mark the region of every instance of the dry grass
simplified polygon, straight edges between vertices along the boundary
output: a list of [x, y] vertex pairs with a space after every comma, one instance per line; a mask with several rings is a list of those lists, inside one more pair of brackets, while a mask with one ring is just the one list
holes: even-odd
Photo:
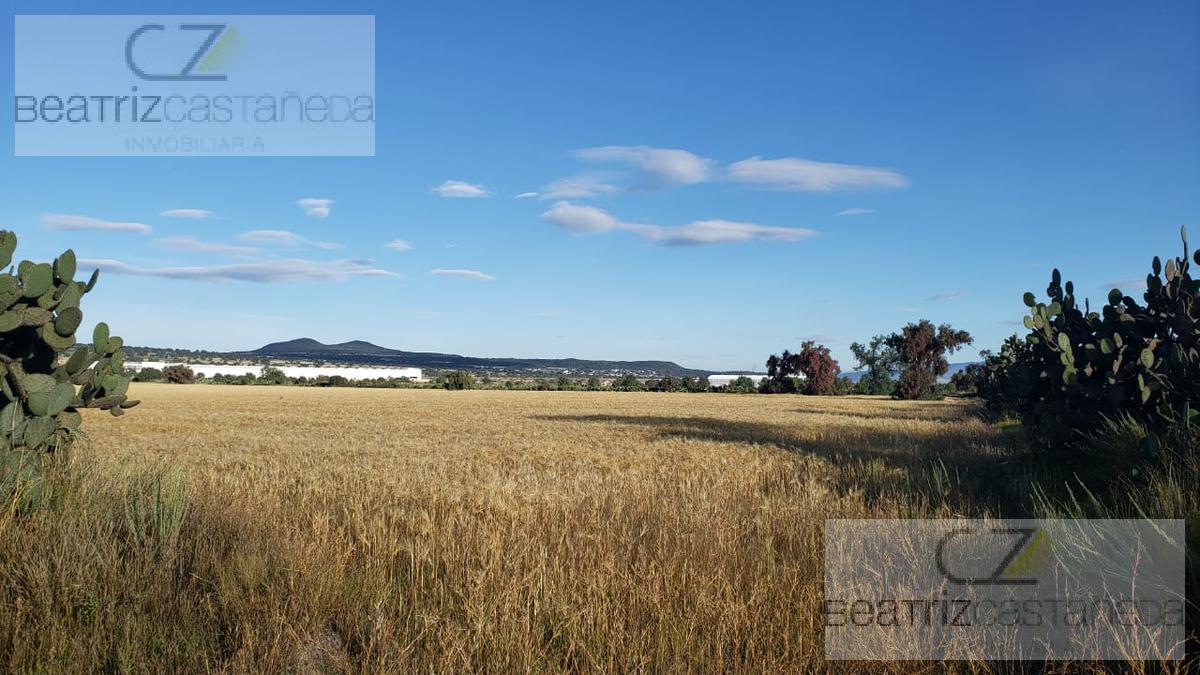
[[[1029, 505], [1027, 475], [1010, 458], [1010, 441], [1003, 431], [977, 420], [967, 402], [905, 403], [878, 399], [564, 392], [510, 392], [135, 385], [143, 405], [122, 419], [90, 414], [85, 422], [94, 444], [76, 453], [73, 483], [55, 504], [27, 516], [0, 515], [0, 670], [303, 671], [543, 672], [548, 671], [809, 671], [826, 669], [821, 643], [822, 529], [825, 518], [1018, 514]], [[170, 525], [132, 525], [128, 519], [126, 474], [144, 475], [147, 466], [186, 476], [187, 506], [177, 533]], [[990, 670], [989, 665], [889, 664], [895, 671]]]

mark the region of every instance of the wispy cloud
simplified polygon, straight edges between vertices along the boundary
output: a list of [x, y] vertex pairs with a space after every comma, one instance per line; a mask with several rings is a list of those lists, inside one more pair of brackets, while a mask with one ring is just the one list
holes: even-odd
[[928, 298], [929, 301], [945, 301], [958, 299], [966, 296], [969, 293], [965, 291], [953, 291], [951, 292], [938, 293]]
[[165, 210], [160, 212], [161, 216], [176, 218], [199, 219], [204, 219], [212, 217], [215, 215], [212, 211], [201, 209], [185, 209], [173, 209]]
[[85, 230], [147, 234], [151, 233], [152, 229], [149, 225], [136, 222], [115, 222], [79, 215], [45, 213], [41, 215], [41, 222], [49, 228], [57, 230]]
[[259, 249], [251, 247], [228, 244], [205, 242], [191, 236], [181, 235], [159, 239], [156, 243], [169, 248], [195, 252], [234, 255], [249, 254], [256, 253]]
[[1136, 278], [1112, 281], [1102, 287], [1106, 290], [1117, 289], [1145, 289], [1147, 286], [1147, 281], [1145, 277]]
[[407, 251], [412, 249], [412, 245], [408, 241], [401, 239], [395, 239], [385, 244], [384, 247], [391, 250], [398, 251]]
[[811, 334], [813, 335], [799, 336], [797, 339], [802, 342], [806, 341], [810, 341], [822, 344], [841, 344], [848, 343], [850, 339], [845, 336], [834, 334]]
[[534, 191], [520, 193], [514, 196], [514, 199], [520, 199], [535, 198], [539, 196], [539, 192]]
[[684, 225], [674, 226], [623, 222], [602, 209], [560, 201], [541, 215], [543, 219], [563, 229], [577, 233], [602, 233], [616, 230], [627, 231], [654, 242], [667, 245], [700, 245], [758, 240], [773, 241], [794, 241], [818, 235], [817, 230], [806, 228], [770, 226], [759, 224], [716, 219], [695, 221]]
[[578, 199], [619, 192], [620, 187], [608, 181], [610, 177], [606, 174], [583, 174], [567, 177], [554, 181], [544, 187], [538, 197], [543, 200], [558, 199]]
[[755, 156], [729, 165], [726, 174], [730, 181], [752, 184], [767, 190], [828, 192], [846, 190], [907, 187], [909, 181], [901, 174], [888, 168], [821, 162], [797, 158], [765, 159]]
[[214, 266], [189, 266], [150, 268], [131, 265], [112, 259], [80, 259], [79, 264], [86, 267], [96, 267], [107, 273], [195, 281], [237, 281], [265, 283], [339, 282], [355, 277], [378, 277], [399, 279], [401, 275], [369, 265], [367, 261], [351, 260], [318, 261], [303, 259], [287, 259], [269, 260]]
[[315, 248], [330, 250], [341, 248], [341, 244], [316, 241], [286, 230], [261, 229], [246, 232], [238, 236], [240, 240], [259, 245], [289, 248]]
[[875, 212], [873, 209], [863, 208], [849, 208], [841, 211], [836, 214], [838, 216], [851, 216], [871, 214]]
[[465, 279], [481, 281], [493, 281], [495, 277], [477, 270], [463, 269], [434, 269], [429, 272], [430, 275], [460, 278]]
[[649, 188], [700, 183], [708, 180], [713, 176], [715, 162], [681, 149], [660, 148], [641, 145], [635, 146], [617, 146], [613, 145], [576, 150], [575, 156], [586, 161], [623, 163], [634, 167], [638, 173], [637, 187]]
[[458, 180], [447, 180], [440, 185], [432, 188], [433, 193], [445, 198], [486, 198], [492, 196], [492, 192], [481, 185]]
[[302, 198], [297, 201], [297, 205], [300, 206], [309, 217], [320, 218], [327, 218], [330, 214], [330, 209], [335, 200], [324, 198]]

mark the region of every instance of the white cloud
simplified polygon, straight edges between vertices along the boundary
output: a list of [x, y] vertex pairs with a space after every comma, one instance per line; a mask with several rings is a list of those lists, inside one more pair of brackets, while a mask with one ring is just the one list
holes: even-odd
[[543, 219], [566, 230], [579, 233], [589, 233], [604, 232], [619, 228], [621, 224], [617, 219], [601, 209], [590, 206], [572, 204], [566, 201], [559, 201], [549, 210], [540, 215]]
[[541, 200], [560, 199], [577, 199], [619, 192], [619, 187], [607, 181], [607, 175], [597, 174], [584, 174], [559, 179], [545, 186], [539, 196]]
[[440, 185], [432, 188], [433, 193], [445, 198], [484, 198], [492, 196], [492, 193], [480, 185], [457, 180], [447, 180]]
[[928, 299], [931, 301], [945, 301], [959, 299], [969, 294], [964, 291], [954, 291], [952, 292], [946, 292], [933, 295]]
[[493, 281], [495, 277], [476, 270], [462, 269], [434, 269], [429, 272], [430, 275], [439, 276], [443, 276], [459, 278], [482, 281]]
[[395, 239], [384, 245], [385, 248], [397, 251], [407, 251], [412, 249], [412, 245], [408, 241], [401, 239]]
[[315, 241], [286, 230], [276, 230], [264, 229], [245, 232], [238, 236], [239, 240], [261, 245], [294, 248], [318, 248], [328, 250], [341, 248], [341, 244]]
[[908, 181], [902, 174], [890, 169], [874, 167], [821, 162], [797, 158], [765, 159], [756, 156], [728, 165], [727, 176], [731, 181], [754, 184], [768, 190], [828, 192], [842, 190], [881, 188], [901, 188], [908, 185]]
[[321, 198], [301, 198], [296, 202], [304, 211], [307, 216], [318, 218], [325, 218], [329, 216], [330, 212], [330, 208], [335, 201], [331, 199]]
[[184, 280], [207, 281], [238, 281], [265, 283], [339, 282], [355, 277], [403, 278], [398, 274], [370, 266], [367, 261], [351, 260], [318, 261], [302, 259], [289, 259], [269, 260], [214, 266], [189, 266], [158, 268], [143, 268], [112, 259], [80, 259], [79, 264], [86, 267], [97, 267], [108, 273]]
[[1113, 281], [1102, 287], [1109, 290], [1114, 289], [1143, 289], [1147, 288], [1147, 281], [1146, 277], [1135, 278], [1115, 281]]
[[153, 230], [149, 225], [136, 222], [120, 222], [108, 221], [80, 215], [57, 214], [48, 213], [40, 215], [43, 224], [52, 229], [61, 230], [86, 230], [148, 234]]
[[701, 245], [758, 240], [767, 241], [796, 241], [817, 235], [817, 230], [806, 228], [768, 226], [751, 223], [721, 220], [704, 220], [673, 227], [653, 225], [639, 225], [625, 224], [627, 229], [656, 242], [672, 245]]
[[850, 216], [871, 214], [875, 212], [873, 209], [861, 208], [849, 208], [841, 211], [836, 214], [838, 216]]
[[201, 209], [170, 209], [159, 212], [161, 216], [177, 218], [200, 219], [210, 218], [215, 215], [212, 211]]
[[535, 191], [531, 191], [520, 193], [514, 196], [514, 199], [518, 199], [535, 198], [539, 196], [539, 193]]
[[582, 149], [574, 153], [577, 157], [589, 161], [626, 163], [636, 168], [642, 177], [640, 181], [642, 187], [657, 187], [692, 184], [704, 182], [710, 179], [713, 173], [714, 162], [681, 149], [660, 148], [638, 145], [640, 146], [607, 146]]
[[158, 239], [157, 244], [180, 250], [207, 253], [238, 255], [255, 253], [259, 250], [252, 247], [205, 242], [191, 236], [182, 235]]
[[769, 241], [794, 241], [818, 235], [817, 230], [805, 228], [769, 226], [752, 223], [716, 219], [695, 221], [684, 225], [674, 226], [622, 222], [602, 209], [560, 201], [540, 216], [545, 220], [559, 227], [575, 233], [599, 233], [617, 230], [628, 231], [651, 241], [667, 245], [701, 245], [758, 240]]

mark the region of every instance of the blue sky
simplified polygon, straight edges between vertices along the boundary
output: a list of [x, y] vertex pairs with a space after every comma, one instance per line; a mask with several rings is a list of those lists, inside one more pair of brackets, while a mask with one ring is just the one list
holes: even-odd
[[[1145, 276], [1151, 256], [1176, 253], [1181, 223], [1200, 236], [1200, 9], [1197, 3], [679, 3], [427, 4], [256, 2], [255, 13], [356, 13], [376, 16], [376, 155], [372, 157], [226, 158], [14, 157], [12, 133], [0, 134], [0, 225], [19, 233], [19, 255], [42, 260], [71, 245], [81, 258], [115, 261], [83, 308], [89, 319], [105, 319], [132, 344], [239, 350], [303, 335], [329, 342], [361, 338], [390, 347], [496, 356], [668, 359], [702, 369], [760, 369], [766, 356], [811, 338], [827, 343], [850, 371], [849, 344], [924, 317], [968, 330], [987, 348], [1018, 328], [1024, 290], [1042, 291], [1054, 265], [1092, 298], [1103, 298], [1111, 284]], [[111, 14], [246, 12], [243, 3], [106, 3]], [[1, 34], [13, 35], [13, 14], [94, 12], [92, 3], [11, 2]], [[96, 225], [64, 215], [149, 228], [55, 229]], [[212, 212], [205, 219], [162, 215], [180, 208]], [[13, 52], [4, 48], [0, 72], [13, 73]], [[230, 264], [253, 279], [226, 281]]]

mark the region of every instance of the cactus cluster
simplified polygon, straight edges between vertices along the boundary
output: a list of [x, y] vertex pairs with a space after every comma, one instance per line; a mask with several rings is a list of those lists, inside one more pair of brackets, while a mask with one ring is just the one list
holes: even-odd
[[81, 298], [94, 288], [99, 273], [94, 271], [88, 281], [75, 281], [76, 257], [69, 249], [51, 263], [20, 262], [13, 271], [10, 263], [18, 241], [13, 232], [0, 231], [0, 269], [8, 268], [8, 273], [0, 273], [0, 395], [0, 448], [9, 450], [50, 451], [67, 446], [80, 428], [80, 408], [100, 408], [118, 416], [139, 402], [127, 399], [128, 378], [123, 375], [124, 354], [121, 338], [109, 334], [108, 326], [101, 322], [94, 329], [91, 347], [77, 344], [76, 332], [82, 323]]
[[[1192, 278], [1186, 230], [1182, 230], [1183, 257], [1169, 259], [1165, 265], [1155, 256], [1141, 303], [1115, 288], [1108, 295], [1106, 304], [1094, 312], [1086, 300], [1080, 308], [1072, 282], [1063, 283], [1059, 271], [1054, 269], [1047, 291], [1049, 302], [1039, 302], [1033, 293], [1026, 293], [1023, 300], [1030, 311], [1023, 324], [1031, 331], [1025, 338], [1026, 350], [1011, 349], [1006, 368], [1026, 369], [1017, 379], [1027, 383], [1013, 406], [1048, 441], [1071, 441], [1076, 432], [1096, 432], [1103, 420], [1126, 414], [1152, 425], [1190, 422], [1200, 397], [1200, 281]], [[1193, 259], [1200, 266], [1200, 250]]]

